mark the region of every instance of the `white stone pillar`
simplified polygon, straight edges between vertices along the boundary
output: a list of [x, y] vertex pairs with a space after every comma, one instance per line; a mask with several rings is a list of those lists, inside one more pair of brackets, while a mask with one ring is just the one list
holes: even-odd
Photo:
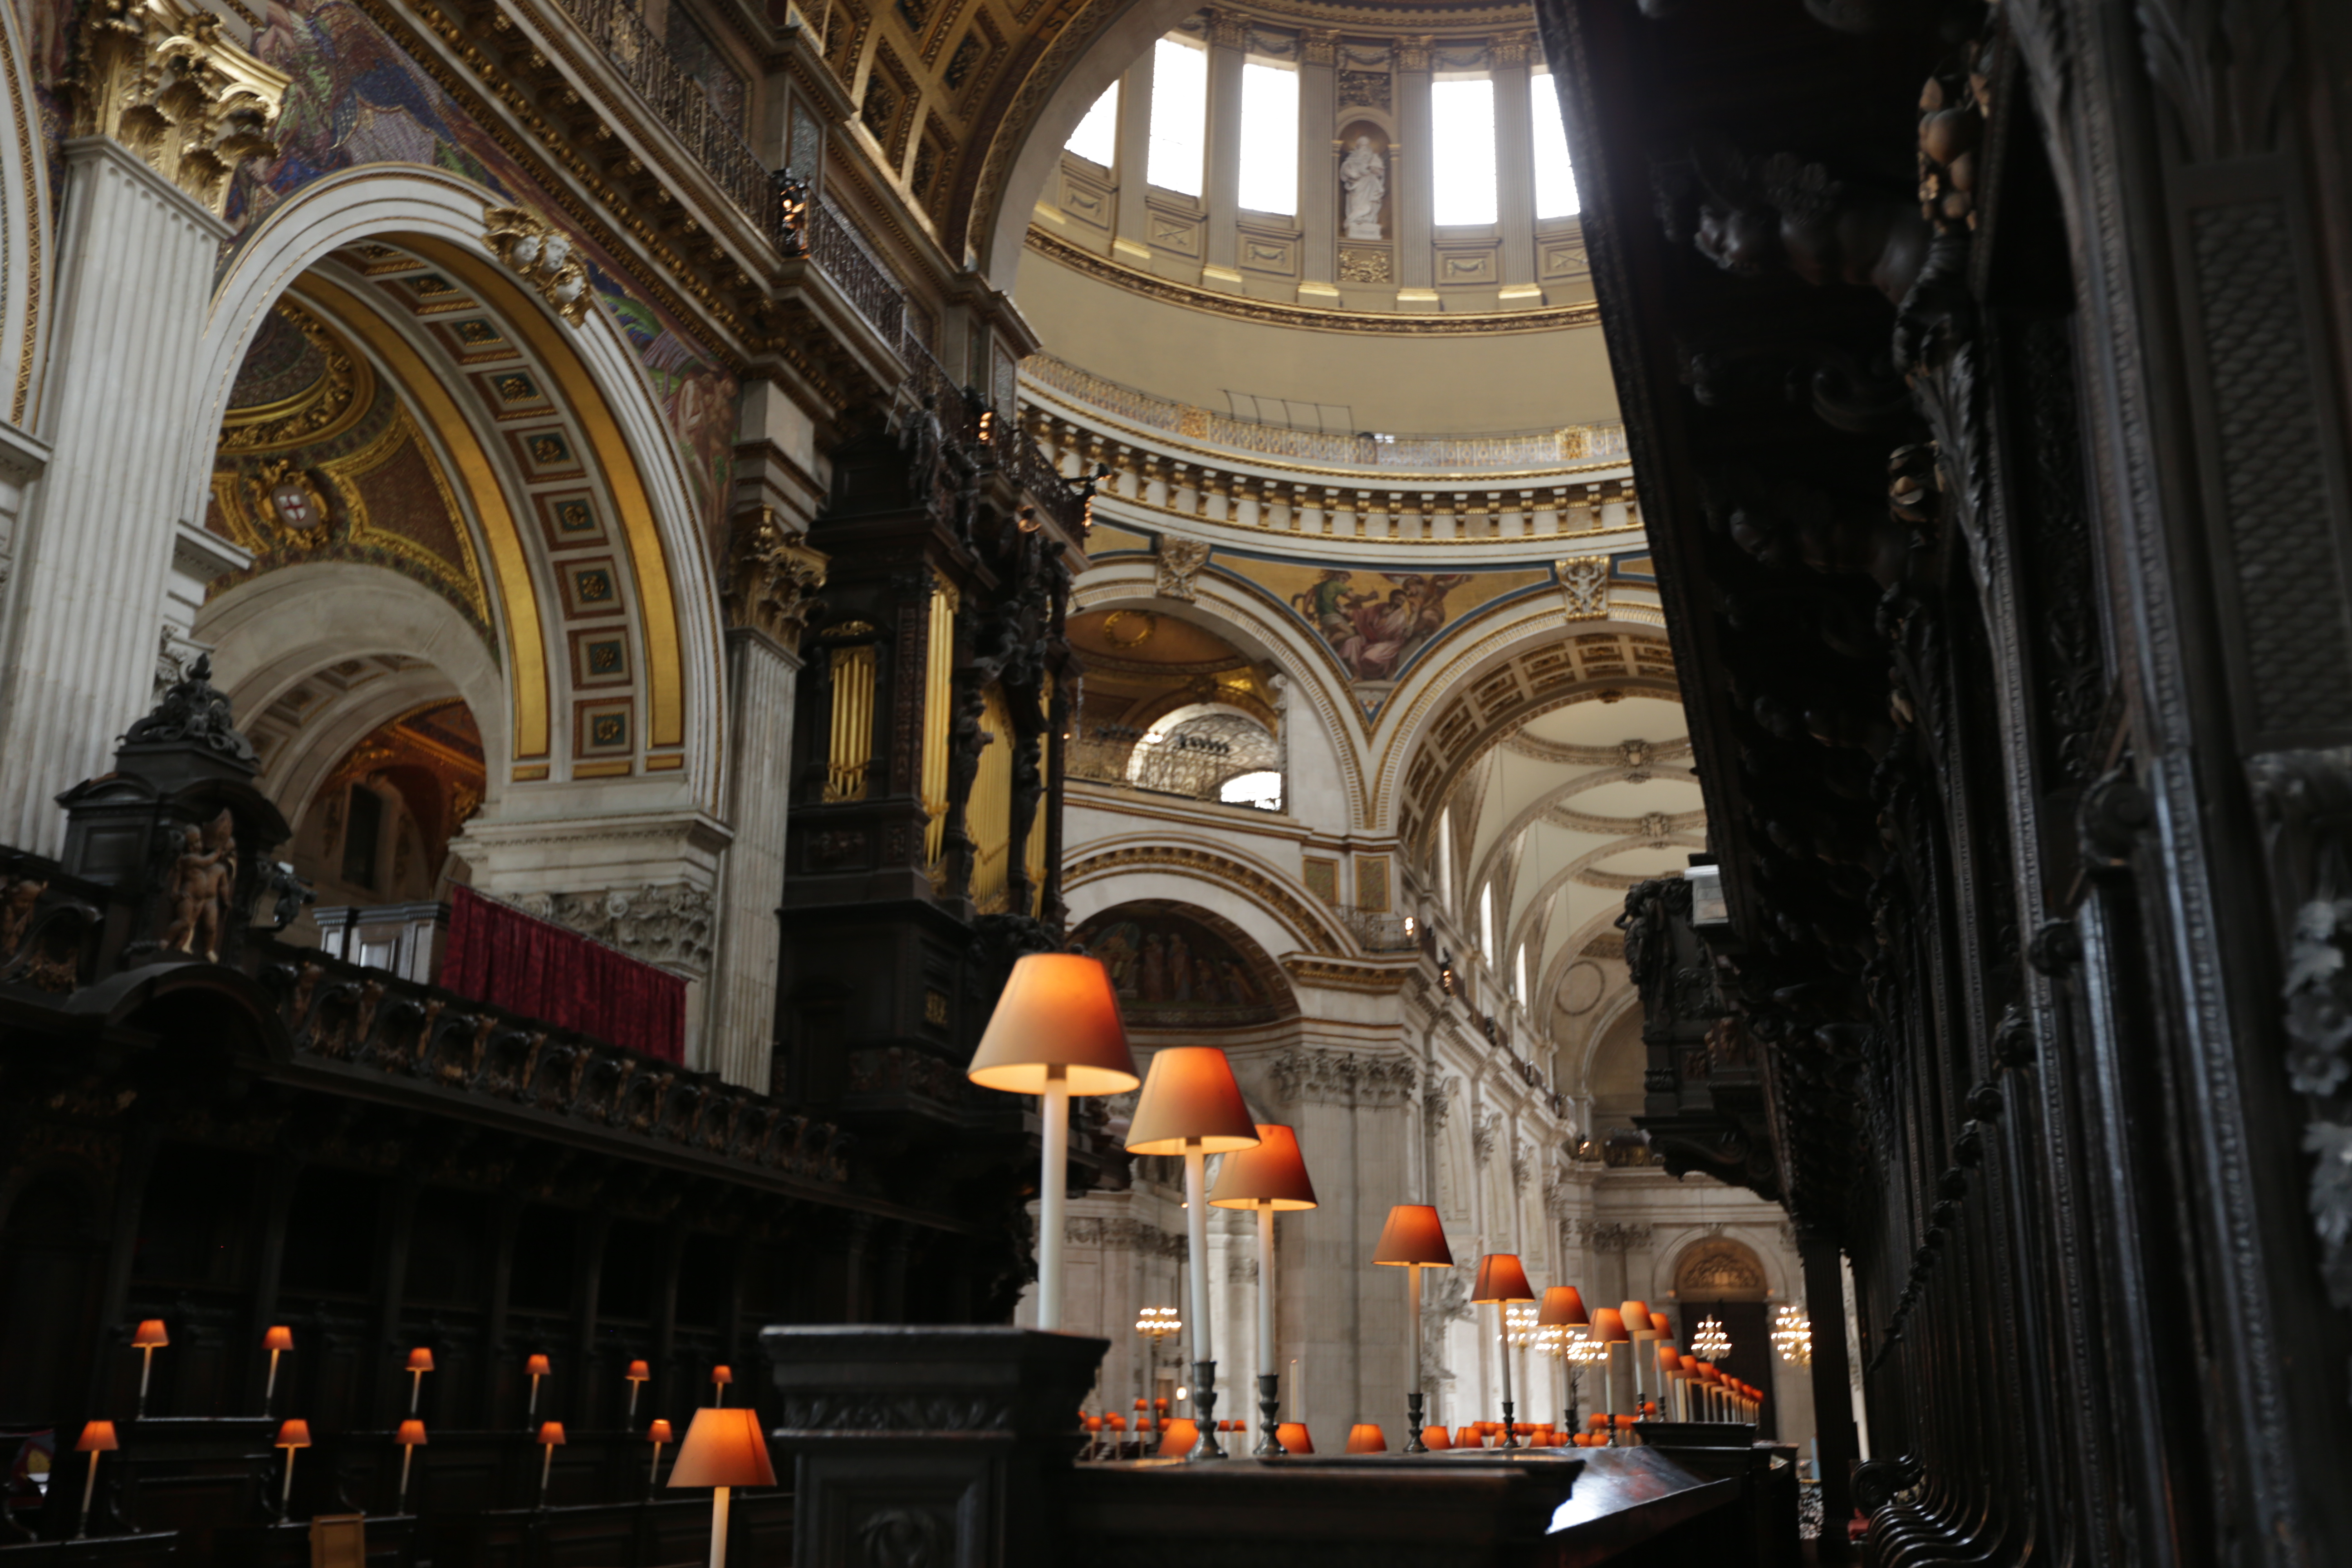
[[1243, 76], [1248, 21], [1241, 13], [1211, 12], [1207, 123], [1206, 226], [1202, 280], [1203, 287], [1239, 292], [1243, 280], [1237, 266]]
[[1395, 47], [1400, 146], [1391, 152], [1390, 174], [1398, 217], [1398, 250], [1399, 307], [1405, 310], [1435, 312], [1440, 300], [1433, 287], [1433, 182], [1440, 173], [1433, 168], [1432, 40], [1427, 36], [1399, 38]]
[[1302, 235], [1300, 301], [1337, 308], [1341, 300], [1336, 285], [1338, 218], [1340, 197], [1337, 167], [1337, 33], [1325, 29], [1307, 29], [1300, 36], [1297, 201]]
[[1499, 302], [1505, 309], [1541, 304], [1541, 290], [1535, 281], [1533, 154], [1529, 58], [1531, 41], [1525, 34], [1498, 37], [1493, 47], [1498, 195], [1501, 240]]
[[152, 702], [176, 528], [175, 503], [188, 489], [181, 470], [197, 409], [198, 355], [217, 248], [229, 231], [213, 212], [111, 138], [88, 135], [66, 143], [67, 186], [57, 247], [58, 307], [43, 425], [51, 452], [26, 520], [11, 590], [0, 734], [0, 841], [47, 853], [59, 847], [64, 820], [52, 797], [79, 781], [105, 771], [115, 738]]
[[790, 774], [798, 656], [762, 629], [742, 626], [729, 631], [729, 821], [735, 833], [722, 869], [716, 950], [704, 1061], [728, 1082], [764, 1092], [769, 1087], [781, 940], [777, 920], [784, 879], [788, 791], [780, 785]]
[[1148, 47], [1121, 77], [1118, 109], [1115, 174], [1117, 184], [1113, 258], [1130, 266], [1148, 267], [1151, 258], [1148, 225], [1148, 169], [1155, 53]]

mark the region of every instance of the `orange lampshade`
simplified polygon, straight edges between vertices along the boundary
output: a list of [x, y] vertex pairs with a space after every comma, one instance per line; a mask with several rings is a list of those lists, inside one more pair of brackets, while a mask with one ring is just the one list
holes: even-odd
[[403, 1420], [397, 1431], [395, 1441], [398, 1446], [405, 1447], [426, 1446], [428, 1442], [425, 1426], [422, 1420], [413, 1419]]
[[1696, 1374], [1699, 1366], [1696, 1356], [1687, 1354], [1683, 1354], [1678, 1357], [1679, 1366], [1685, 1373]]
[[1621, 1303], [1620, 1311], [1622, 1327], [1628, 1333], [1648, 1331], [1650, 1328], [1650, 1315], [1646, 1303], [1637, 1300], [1629, 1300]]
[[649, 1381], [650, 1375], [648, 1363], [641, 1360], [629, 1362], [625, 1380], [635, 1382]]
[[1102, 1417], [1096, 1415], [1087, 1415], [1083, 1417], [1083, 1427], [1090, 1433], [1101, 1430], [1104, 1425]]
[[1591, 1322], [1577, 1288], [1564, 1286], [1549, 1288], [1544, 1293], [1538, 1319], [1539, 1327], [1586, 1327]]
[[1292, 1454], [1311, 1454], [1315, 1451], [1307, 1426], [1302, 1423], [1282, 1423], [1277, 1425], [1276, 1435], [1277, 1440], [1286, 1451]]
[[1661, 1312], [1651, 1312], [1649, 1318], [1651, 1326], [1654, 1331], [1662, 1335], [1670, 1335], [1673, 1331], [1668, 1315]]
[[1351, 1428], [1345, 1451], [1351, 1454], [1363, 1453], [1386, 1453], [1388, 1448], [1383, 1429], [1377, 1424], [1356, 1424]]
[[87, 1422], [74, 1447], [74, 1451], [89, 1453], [116, 1451], [119, 1447], [114, 1422], [99, 1420]]
[[1621, 1313], [1618, 1309], [1601, 1308], [1591, 1313], [1591, 1338], [1593, 1342], [1602, 1343], [1624, 1342], [1629, 1339]]
[[1437, 1209], [1430, 1205], [1393, 1205], [1376, 1247], [1374, 1263], [1397, 1266], [1425, 1265], [1450, 1267], [1454, 1261], [1444, 1237]]
[[1703, 1379], [1710, 1383], [1720, 1384], [1725, 1381], [1718, 1369], [1708, 1363], [1702, 1363], [1699, 1369], [1699, 1373]]
[[1431, 1450], [1445, 1450], [1453, 1447], [1452, 1438], [1447, 1429], [1442, 1426], [1432, 1426], [1423, 1428], [1422, 1438], [1423, 1447]]
[[775, 1484], [775, 1477], [755, 1408], [741, 1406], [697, 1409], [668, 1481], [669, 1487], [767, 1486]]
[[1181, 1454], [1189, 1451], [1198, 1440], [1199, 1433], [1197, 1423], [1191, 1417], [1176, 1417], [1163, 1424], [1158, 1452], [1164, 1454]]
[[710, 1381], [715, 1384], [731, 1384], [733, 1379], [730, 1366], [720, 1364], [713, 1367]]
[[549, 1358], [546, 1354], [533, 1354], [528, 1358], [526, 1371], [529, 1375], [542, 1376], [550, 1374], [551, 1369]]
[[286, 1352], [294, 1349], [293, 1336], [289, 1326], [276, 1326], [268, 1329], [265, 1333], [264, 1349], [275, 1352]]
[[1171, 1401], [1165, 1397], [1160, 1397], [1153, 1400], [1153, 1406], [1160, 1412], [1167, 1412]]
[[429, 1349], [421, 1347], [412, 1350], [407, 1359], [405, 1370], [415, 1372], [430, 1372], [435, 1370], [433, 1354]]
[[1204, 1153], [1224, 1153], [1255, 1147], [1261, 1142], [1223, 1050], [1214, 1047], [1177, 1047], [1160, 1050], [1151, 1059], [1129, 1133], [1128, 1152], [1139, 1154], [1181, 1155], [1194, 1148]]
[[1482, 1424], [1474, 1423], [1459, 1427], [1455, 1446], [1463, 1447], [1483, 1447], [1484, 1432]]
[[1537, 1298], [1518, 1258], [1509, 1254], [1488, 1254], [1481, 1258], [1472, 1295], [1473, 1301], [1477, 1303], [1534, 1301]]
[[666, 1444], [673, 1440], [673, 1429], [670, 1422], [666, 1419], [656, 1418], [650, 1423], [646, 1439], [651, 1442]]
[[1212, 1206], [1299, 1211], [1318, 1207], [1318, 1201], [1292, 1127], [1279, 1124], [1256, 1124], [1259, 1146], [1225, 1156], [1208, 1201]]
[[1681, 1357], [1675, 1344], [1670, 1340], [1661, 1340], [1657, 1344], [1657, 1362], [1662, 1370], [1671, 1373], [1681, 1371]]
[[551, 1421], [541, 1424], [536, 1441], [542, 1446], [563, 1446], [566, 1440], [562, 1423]]
[[969, 1079], [984, 1088], [1028, 1095], [1045, 1094], [1051, 1069], [1059, 1068], [1066, 1092], [1076, 1096], [1112, 1095], [1135, 1088], [1139, 1080], [1110, 979], [1102, 962], [1079, 953], [1034, 953], [1017, 960], [968, 1069]]
[[136, 1329], [131, 1341], [133, 1347], [149, 1349], [167, 1347], [170, 1342], [164, 1322], [160, 1320], [141, 1321]]
[[312, 1445], [306, 1420], [289, 1419], [283, 1423], [273, 1446], [283, 1448], [307, 1447]]

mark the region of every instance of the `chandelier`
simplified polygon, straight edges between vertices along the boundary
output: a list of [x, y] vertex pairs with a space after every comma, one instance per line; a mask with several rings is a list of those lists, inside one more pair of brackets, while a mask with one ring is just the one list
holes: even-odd
[[1771, 1338], [1775, 1347], [1782, 1360], [1800, 1366], [1810, 1366], [1811, 1359], [1811, 1330], [1809, 1318], [1803, 1310], [1792, 1303], [1779, 1309]]
[[1696, 1359], [1712, 1363], [1719, 1363], [1731, 1352], [1731, 1342], [1720, 1321], [1711, 1312], [1703, 1321], [1691, 1342], [1692, 1351]]
[[1562, 1352], [1567, 1360], [1576, 1363], [1589, 1364], [1605, 1362], [1608, 1354], [1608, 1343], [1593, 1338], [1588, 1330], [1570, 1330], [1570, 1337]]
[[1538, 1329], [1539, 1308], [1536, 1302], [1505, 1303], [1505, 1315], [1508, 1343], [1515, 1347], [1543, 1346], [1546, 1332]]
[[1175, 1307], [1146, 1307], [1140, 1309], [1135, 1330], [1138, 1333], [1149, 1337], [1156, 1344], [1160, 1340], [1182, 1331], [1182, 1322]]

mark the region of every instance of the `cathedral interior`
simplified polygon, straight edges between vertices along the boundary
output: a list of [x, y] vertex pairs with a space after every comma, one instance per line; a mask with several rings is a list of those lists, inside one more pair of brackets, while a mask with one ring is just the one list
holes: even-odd
[[205, 1568], [895, 1568], [1987, 1565], [2309, 1568], [2352, 1559], [2352, 8], [2318, 0], [0, 0], [0, 1563]]

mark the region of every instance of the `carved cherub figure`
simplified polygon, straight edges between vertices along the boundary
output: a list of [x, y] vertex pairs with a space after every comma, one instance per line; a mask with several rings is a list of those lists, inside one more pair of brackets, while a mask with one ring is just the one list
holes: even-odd
[[37, 900], [48, 885], [47, 879], [26, 879], [20, 878], [11, 882], [0, 899], [0, 961], [13, 957], [20, 947]]
[[191, 826], [184, 830], [183, 848], [173, 863], [166, 895], [173, 915], [161, 939], [161, 947], [193, 953], [201, 948], [207, 962], [216, 962], [233, 903], [236, 869], [234, 819], [226, 807], [205, 829]]

